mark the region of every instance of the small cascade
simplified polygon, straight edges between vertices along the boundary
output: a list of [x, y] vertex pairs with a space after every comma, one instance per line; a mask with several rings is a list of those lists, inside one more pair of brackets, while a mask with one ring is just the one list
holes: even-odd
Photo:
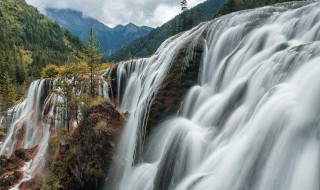
[[[208, 189], [227, 190], [304, 189], [317, 190], [320, 186], [319, 180], [319, 142], [320, 126], [318, 117], [320, 113], [319, 100], [320, 74], [320, 3], [300, 2], [292, 2], [251, 10], [243, 11], [218, 18], [166, 41], [156, 54], [150, 58], [120, 63], [117, 69], [117, 86], [111, 87], [117, 91], [117, 103], [122, 112], [131, 113], [116, 154], [117, 160], [109, 174], [107, 189], [156, 190], [204, 190]], [[198, 82], [188, 92], [177, 115], [162, 121], [143, 142], [143, 138], [146, 133], [145, 123], [148, 119], [149, 109], [171, 65], [175, 63], [177, 52], [185, 46], [192, 46], [191, 40], [199, 39], [203, 35], [205, 40]]]
[[22, 149], [29, 149], [37, 147], [37, 155], [20, 170], [24, 173], [23, 179], [12, 189], [17, 189], [21, 183], [30, 179], [38, 172], [39, 172], [44, 165], [45, 161], [45, 156], [49, 139], [50, 126], [45, 124], [42, 119], [43, 118], [42, 109], [48, 95], [48, 91], [50, 90], [51, 86], [49, 81], [43, 80], [38, 80], [33, 82], [30, 86], [28, 94], [28, 98], [8, 111], [7, 116], [2, 119], [6, 121], [4, 125], [8, 127], [7, 131], [7, 135], [5, 140], [0, 150], [0, 155], [11, 156], [15, 150]]
[[19, 148], [23, 148], [27, 149], [32, 148], [39, 144], [42, 139], [44, 132], [43, 128], [39, 122], [41, 119], [41, 111], [43, 102], [47, 95], [46, 82], [45, 80], [40, 80], [33, 82], [30, 86], [28, 94], [28, 98], [10, 110], [8, 112], [6, 120], [9, 120], [10, 125], [8, 129], [7, 137], [3, 144], [3, 146], [0, 151], [0, 155], [5, 155], [10, 156], [13, 152], [15, 150]]

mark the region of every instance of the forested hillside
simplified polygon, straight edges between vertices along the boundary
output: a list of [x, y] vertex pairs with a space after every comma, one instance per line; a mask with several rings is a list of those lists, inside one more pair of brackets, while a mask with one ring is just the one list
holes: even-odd
[[139, 38], [128, 45], [122, 48], [114, 53], [110, 56], [110, 60], [115, 61], [126, 60], [131, 58], [140, 57], [145, 57], [150, 55], [154, 53], [157, 49], [167, 38], [183, 31], [188, 30], [202, 22], [205, 21], [211, 20], [215, 14], [225, 1], [226, 0], [209, 0], [200, 4], [189, 10], [185, 11], [166, 23], [159, 27], [151, 31], [147, 36]]
[[[60, 65], [68, 61], [68, 56], [72, 54], [76, 54], [82, 50], [82, 44], [80, 40], [69, 32], [61, 27], [54, 21], [48, 19], [37, 11], [34, 7], [30, 6], [23, 0], [2, 0], [0, 3], [0, 54], [1, 52], [0, 61], [1, 72], [0, 79], [0, 87], [8, 86], [6, 83], [10, 82], [14, 85], [8, 84], [13, 87], [15, 92], [14, 99], [19, 99], [25, 91], [28, 83], [36, 78], [39, 78], [42, 68], [49, 64], [53, 64]], [[9, 79], [4, 80], [4, 73], [8, 73]]]

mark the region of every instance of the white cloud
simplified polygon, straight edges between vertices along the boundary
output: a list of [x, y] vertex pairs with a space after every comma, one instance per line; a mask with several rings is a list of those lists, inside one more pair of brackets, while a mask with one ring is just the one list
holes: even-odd
[[[172, 18], [176, 15], [180, 13], [180, 0], [25, 0], [30, 4], [38, 8], [42, 12], [44, 12], [45, 8], [55, 8], [59, 9], [66, 8], [77, 10], [82, 12], [86, 15], [94, 18], [102, 22], [111, 27], [120, 24], [126, 24], [132, 22], [138, 25], [145, 25], [155, 27], [161, 25]], [[189, 7], [192, 7], [206, 0], [189, 0], [188, 3]]]

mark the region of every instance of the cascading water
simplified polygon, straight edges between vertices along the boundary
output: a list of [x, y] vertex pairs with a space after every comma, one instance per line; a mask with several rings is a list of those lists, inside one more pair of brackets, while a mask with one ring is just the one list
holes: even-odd
[[[30, 86], [28, 95], [28, 99], [27, 99], [10, 110], [9, 109], [7, 120], [9, 120], [10, 125], [8, 129], [8, 135], [1, 148], [0, 155], [5, 155], [10, 156], [16, 148], [17, 144], [21, 144], [20, 148], [32, 148], [39, 144], [42, 138], [43, 131], [42, 127], [39, 127], [39, 122], [41, 115], [41, 100], [43, 100], [43, 95], [45, 99], [44, 93], [45, 89], [44, 84], [45, 86], [45, 80], [37, 81], [33, 82]], [[24, 138], [22, 139], [22, 143], [16, 143], [19, 139], [18, 137], [23, 128], [27, 129], [24, 133]]]
[[[319, 116], [320, 68], [318, 64], [320, 60], [320, 3], [300, 2], [293, 2], [284, 4], [236, 13], [219, 18], [211, 22], [204, 23], [189, 31], [168, 39], [151, 58], [118, 63], [116, 70], [110, 68], [101, 76], [106, 81], [100, 81], [99, 96], [112, 100], [122, 113], [130, 112], [128, 121], [120, 141], [115, 158], [117, 163], [112, 166], [109, 174], [108, 189], [167, 190], [215, 189], [219, 190], [282, 189], [319, 189], [319, 141], [320, 135]], [[22, 148], [29, 149], [38, 145], [36, 156], [23, 168], [25, 175], [20, 183], [29, 179], [44, 166], [49, 137], [62, 125], [63, 111], [54, 105], [63, 101], [58, 95], [47, 93], [52, 88], [47, 80], [40, 80], [32, 83], [26, 100], [7, 112], [7, 116], [0, 119], [1, 126], [7, 126], [6, 139], [0, 146], [0, 155], [10, 156], [16, 150]], [[165, 120], [153, 129], [150, 135], [146, 128], [150, 108], [170, 69], [175, 63], [181, 49], [186, 49], [182, 71], [189, 66], [189, 62], [194, 56], [194, 50], [200, 40], [204, 44], [199, 75], [198, 84], [190, 88], [179, 110], [174, 117]]]
[[36, 156], [28, 163], [22, 169], [24, 173], [24, 178], [15, 187], [11, 188], [16, 190], [21, 183], [30, 179], [44, 166], [45, 160], [45, 156], [47, 148], [49, 138], [49, 134], [50, 126], [45, 123], [42, 119], [42, 107], [45, 100], [47, 96], [50, 85], [46, 80], [40, 80], [33, 82], [30, 86], [28, 94], [28, 98], [21, 103], [9, 110], [6, 117], [3, 118], [7, 127], [7, 134], [6, 138], [1, 147], [0, 151], [0, 155], [11, 156], [14, 151], [21, 148], [28, 149], [38, 146]]
[[[246, 11], [221, 17], [168, 40], [155, 55], [148, 59], [120, 63], [117, 72], [117, 88], [118, 104], [122, 112], [128, 111], [131, 113], [120, 142], [116, 157], [117, 162], [110, 171], [107, 189], [138, 190], [168, 190], [173, 189], [222, 190], [259, 189], [263, 190], [298, 189], [316, 190], [320, 188], [319, 180], [320, 154], [319, 140], [320, 136], [320, 123], [319, 119], [320, 109], [320, 3], [293, 2]], [[171, 65], [178, 51], [185, 46], [192, 46], [191, 40], [200, 40], [200, 36], [205, 36], [205, 50], [202, 57], [198, 83], [190, 89], [177, 116], [160, 123], [148, 137], [145, 143], [142, 142], [145, 134], [145, 122], [148, 118], [149, 107]]]
[[[123, 133], [124, 133], [120, 142], [119, 149], [121, 157], [115, 159], [125, 160], [128, 164], [123, 170], [131, 170], [129, 163], [132, 163], [134, 159], [134, 154], [138, 155], [142, 145], [142, 139], [146, 134], [146, 133], [143, 127], [144, 120], [147, 116], [148, 112], [147, 111], [154, 96], [154, 94], [160, 86], [177, 54], [174, 50], [179, 49], [187, 45], [194, 46], [199, 38], [201, 38], [202, 32], [206, 27], [206, 25], [201, 25], [196, 28], [185, 33], [180, 36], [177, 36], [167, 40], [159, 49], [154, 56], [147, 59], [142, 59], [119, 63], [117, 70], [117, 98], [116, 102], [119, 107], [121, 112], [128, 112], [132, 113], [128, 120], [128, 124], [132, 127], [126, 127]], [[188, 56], [192, 57], [192, 53]], [[106, 72], [110, 74], [110, 70]]]

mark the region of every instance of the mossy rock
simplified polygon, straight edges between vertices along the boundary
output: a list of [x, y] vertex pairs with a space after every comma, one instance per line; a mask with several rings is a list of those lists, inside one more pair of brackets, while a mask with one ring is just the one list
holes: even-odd
[[78, 127], [68, 139], [65, 145], [61, 145], [57, 154], [51, 163], [50, 170], [48, 176], [41, 184], [42, 187], [53, 186], [60, 186], [64, 189], [91, 190], [100, 189], [104, 183], [107, 176], [108, 169], [112, 161], [114, 153], [115, 145], [120, 136], [125, 119], [115, 108], [114, 106], [107, 102], [103, 102], [98, 105], [94, 105], [90, 110], [88, 115], [83, 120]]
[[[187, 42], [179, 51], [172, 64], [169, 70], [167, 75], [164, 80], [162, 85], [156, 94], [150, 108], [149, 115], [147, 119], [147, 123], [146, 127], [147, 135], [151, 132], [152, 128], [167, 117], [174, 115], [177, 113], [186, 94], [191, 87], [197, 84], [200, 67], [202, 56], [204, 44], [204, 38], [200, 37], [199, 39], [191, 39], [197, 41], [190, 42], [192, 41]], [[189, 43], [196, 43], [194, 47], [191, 51], [193, 51], [193, 56], [187, 60], [186, 57], [190, 54]]]

